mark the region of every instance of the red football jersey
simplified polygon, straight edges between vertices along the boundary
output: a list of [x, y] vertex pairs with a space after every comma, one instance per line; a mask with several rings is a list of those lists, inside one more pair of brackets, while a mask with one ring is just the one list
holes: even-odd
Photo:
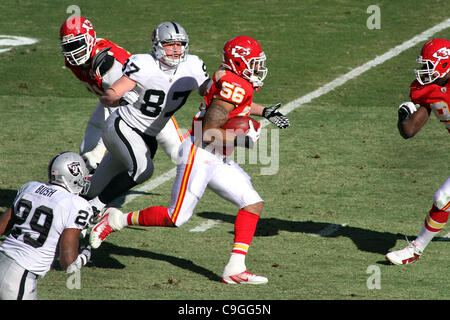
[[71, 69], [71, 70], [78, 79], [86, 85], [87, 89], [98, 96], [100, 96], [104, 93], [104, 89], [102, 84], [103, 80], [102, 75], [92, 69], [92, 62], [97, 53], [106, 48], [112, 47], [109, 51], [109, 56], [111, 56], [116, 60], [122, 65], [126, 62], [126, 61], [131, 55], [131, 53], [112, 42], [106, 39], [98, 38], [97, 37], [97, 41], [92, 51], [91, 56], [90, 63], [86, 66], [75, 66], [71, 65], [66, 61], [65, 66]]
[[410, 96], [411, 100], [414, 104], [418, 104], [428, 109], [433, 111], [438, 119], [442, 122], [446, 124], [446, 128], [450, 133], [450, 111], [449, 107], [450, 101], [450, 82], [444, 86], [440, 86], [435, 84], [422, 85], [416, 80], [411, 83], [410, 90]]
[[212, 82], [207, 92], [204, 97], [204, 101], [201, 106], [200, 112], [194, 117], [194, 123], [197, 121], [202, 121], [205, 113], [215, 97], [231, 103], [235, 105], [235, 109], [229, 113], [229, 118], [237, 116], [249, 116], [250, 114], [253, 97], [254, 89], [251, 83], [239, 76], [228, 70], [220, 69], [215, 72], [212, 78]]
[[[214, 74], [207, 92], [204, 97], [204, 100], [200, 108], [200, 112], [197, 113], [193, 120], [192, 129], [192, 134], [197, 135], [201, 132], [201, 125], [204, 115], [214, 99], [217, 98], [231, 103], [235, 105], [235, 109], [229, 113], [228, 119], [238, 116], [249, 116], [251, 111], [251, 106], [253, 98], [254, 89], [252, 84], [229, 70], [219, 69]], [[216, 150], [223, 155], [228, 156], [233, 152], [234, 146], [223, 146], [223, 149]]]

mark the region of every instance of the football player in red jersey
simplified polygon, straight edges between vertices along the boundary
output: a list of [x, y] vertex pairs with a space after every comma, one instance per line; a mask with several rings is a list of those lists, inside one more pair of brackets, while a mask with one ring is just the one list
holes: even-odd
[[103, 240], [112, 232], [130, 225], [176, 227], [183, 225], [192, 215], [196, 205], [207, 187], [225, 199], [236, 205], [238, 209], [234, 230], [235, 232], [234, 243], [229, 261], [222, 274], [222, 282], [230, 284], [262, 284], [268, 282], [267, 278], [248, 272], [245, 263], [245, 258], [253, 237], [263, 206], [263, 200], [254, 189], [249, 177], [239, 165], [222, 154], [223, 144], [232, 144], [251, 148], [259, 138], [260, 127], [256, 128], [249, 122], [250, 128], [244, 139], [239, 139], [232, 133], [227, 133], [222, 127], [228, 119], [236, 116], [253, 114], [264, 116], [281, 128], [289, 127], [289, 121], [285, 116], [276, 110], [279, 106], [264, 108], [260, 105], [253, 103], [253, 93], [261, 88], [268, 71], [265, 65], [266, 57], [257, 41], [248, 36], [238, 36], [228, 41], [224, 47], [222, 65], [215, 73], [209, 86], [200, 112], [194, 118], [191, 136], [184, 141], [179, 150], [177, 165], [177, 174], [172, 189], [170, 207], [155, 206], [125, 214], [114, 208], [109, 208], [99, 223], [92, 229], [90, 241], [94, 249], [98, 248]]
[[[398, 128], [401, 136], [407, 139], [415, 136], [427, 122], [432, 111], [439, 120], [445, 124], [450, 133], [450, 81], [450, 41], [445, 39], [433, 39], [424, 45], [417, 60], [422, 68], [415, 70], [416, 78], [410, 86], [410, 95], [411, 101], [402, 103], [398, 110]], [[447, 223], [450, 211], [450, 177], [443, 184], [435, 193], [432, 206], [426, 217], [419, 235], [403, 249], [390, 252], [385, 256], [388, 261], [396, 265], [402, 265], [416, 262], [432, 239]]]
[[[111, 85], [123, 75], [122, 70], [131, 53], [107, 39], [98, 38], [91, 22], [84, 17], [76, 16], [68, 18], [60, 27], [60, 43], [65, 60], [65, 64], [86, 87], [91, 92], [100, 98]], [[102, 140], [102, 130], [106, 120], [115, 109], [107, 106], [99, 101], [87, 124], [84, 138], [80, 146], [80, 154], [86, 162], [88, 169], [92, 172], [104, 156], [106, 149]], [[181, 143], [182, 137], [175, 120], [173, 116], [167, 124], [168, 132], [179, 137], [179, 143]], [[179, 145], [173, 146], [162, 137], [156, 138], [166, 153], [171, 156], [173, 149], [178, 149]], [[134, 102], [134, 97], [126, 95], [122, 101], [125, 104]]]

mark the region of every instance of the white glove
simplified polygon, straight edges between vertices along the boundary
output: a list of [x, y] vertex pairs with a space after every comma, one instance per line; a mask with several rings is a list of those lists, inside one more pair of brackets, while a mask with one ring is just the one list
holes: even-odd
[[91, 257], [91, 248], [88, 244], [88, 246], [84, 246], [80, 247], [80, 252], [76, 260], [67, 268], [66, 273], [66, 274], [70, 274], [76, 272], [82, 268], [89, 261]]
[[249, 129], [245, 137], [246, 137], [246, 147], [252, 149], [256, 143], [260, 136], [261, 130], [261, 125], [256, 131], [255, 129], [252, 121], [250, 119], [249, 121]]
[[411, 115], [417, 111], [417, 109], [414, 103], [412, 102], [405, 102], [399, 105], [398, 112], [399, 121], [403, 121], [408, 119]]
[[120, 98], [119, 103], [119, 105], [123, 106], [126, 105], [133, 104], [138, 101], [139, 97], [139, 95], [135, 90], [131, 90], [127, 92]]

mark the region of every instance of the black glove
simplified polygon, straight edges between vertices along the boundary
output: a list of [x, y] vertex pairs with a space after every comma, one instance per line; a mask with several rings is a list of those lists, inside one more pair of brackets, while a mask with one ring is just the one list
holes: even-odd
[[286, 128], [290, 126], [290, 123], [288, 118], [278, 111], [276, 111], [280, 106], [281, 108], [281, 103], [278, 103], [270, 107], [264, 108], [263, 113], [263, 117], [265, 118], [274, 124], [279, 128], [282, 129]]

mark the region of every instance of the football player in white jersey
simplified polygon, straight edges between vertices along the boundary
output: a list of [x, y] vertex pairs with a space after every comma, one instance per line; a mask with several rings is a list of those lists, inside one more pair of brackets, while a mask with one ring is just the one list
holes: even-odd
[[[122, 76], [122, 67], [131, 55], [131, 53], [107, 39], [97, 37], [92, 23], [87, 18], [75, 16], [68, 19], [62, 24], [60, 31], [60, 42], [65, 60], [65, 64], [86, 87], [91, 92], [100, 98], [104, 94], [106, 89]], [[102, 138], [102, 131], [107, 118], [117, 108], [110, 108], [99, 101], [87, 124], [84, 138], [80, 146], [80, 153], [86, 162], [88, 169], [92, 172], [101, 161], [106, 151]], [[174, 116], [166, 123], [165, 135], [155, 137], [169, 157], [180, 145], [179, 139], [181, 135]]]
[[88, 201], [78, 195], [87, 182], [88, 171], [84, 162], [79, 154], [71, 152], [64, 152], [53, 157], [49, 164], [48, 171], [48, 184], [35, 181], [29, 182], [20, 188], [12, 206], [5, 211], [0, 217], [0, 235], [9, 234], [0, 246], [0, 300], [37, 300], [37, 278], [45, 276], [51, 267], [57, 251], [59, 251], [59, 260], [62, 267], [67, 273], [74, 273], [87, 263], [91, 254], [90, 247], [79, 247], [79, 240], [81, 231], [88, 228], [93, 219], [93, 211]]
[[[165, 126], [168, 121], [185, 103], [191, 92], [198, 89], [198, 93], [202, 96], [206, 93], [207, 87], [210, 80], [204, 62], [197, 56], [188, 54], [189, 40], [187, 33], [181, 25], [175, 22], [163, 22], [153, 30], [151, 39], [152, 43], [152, 53], [132, 55], [124, 65], [122, 77], [106, 90], [104, 95], [100, 98], [102, 103], [111, 107], [119, 106], [106, 123], [103, 134], [103, 140], [109, 152], [102, 161], [91, 179], [91, 185], [85, 196], [93, 206], [100, 210], [106, 205], [135, 186], [142, 183], [150, 178], [154, 169], [152, 161], [159, 143], [167, 143], [181, 145], [182, 139], [172, 141], [175, 137], [165, 134]], [[167, 136], [167, 141], [155, 140], [157, 135]], [[174, 148], [172, 158], [176, 160], [178, 148]]]

